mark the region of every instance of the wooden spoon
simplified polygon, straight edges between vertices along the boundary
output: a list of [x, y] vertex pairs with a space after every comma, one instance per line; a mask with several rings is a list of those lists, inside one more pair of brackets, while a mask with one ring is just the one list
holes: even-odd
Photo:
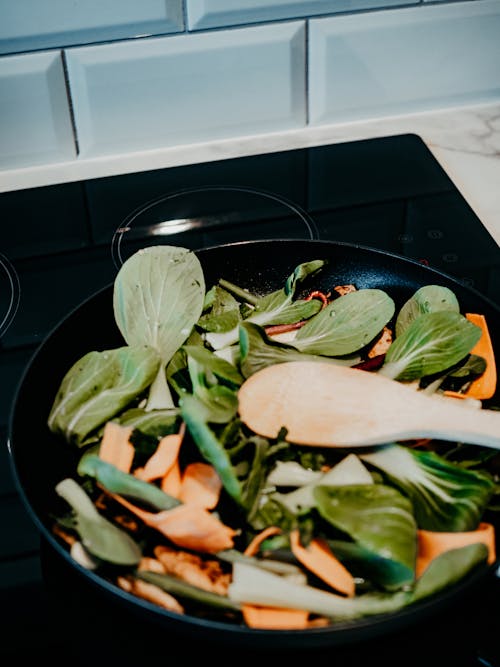
[[323, 362], [299, 361], [278, 364], [267, 367], [251, 376], [243, 383], [239, 391], [239, 411], [242, 421], [256, 433], [271, 438], [276, 437], [283, 426], [288, 430], [286, 440], [299, 444], [335, 447], [362, 447], [410, 439], [431, 438], [475, 444], [500, 449], [500, 412], [468, 406], [459, 399], [445, 397], [441, 395], [426, 395], [409, 386], [376, 373]]

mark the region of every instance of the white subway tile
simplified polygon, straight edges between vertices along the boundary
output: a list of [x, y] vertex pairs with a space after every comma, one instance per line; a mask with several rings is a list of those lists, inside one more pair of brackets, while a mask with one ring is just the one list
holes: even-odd
[[61, 56], [60, 52], [40, 52], [42, 53], [0, 57], [0, 167], [13, 167], [53, 162], [74, 158], [76, 153]]
[[476, 0], [472, 2], [429, 5], [355, 15], [311, 20], [309, 36], [309, 118], [311, 125], [346, 121], [467, 104], [488, 102], [500, 99], [500, 0]]
[[277, 20], [303, 18], [336, 13], [399, 5], [417, 4], [419, 0], [334, 0], [275, 0], [212, 0], [186, 0], [186, 9], [188, 29], [195, 30]]
[[306, 123], [305, 74], [305, 26], [300, 22], [170, 37], [66, 50], [67, 62], [80, 153], [85, 156], [144, 149], [302, 127]]
[[0, 54], [41, 49], [47, 49], [95, 42], [171, 33], [184, 31], [182, 0], [104, 0], [30, 0], [0, 0]]

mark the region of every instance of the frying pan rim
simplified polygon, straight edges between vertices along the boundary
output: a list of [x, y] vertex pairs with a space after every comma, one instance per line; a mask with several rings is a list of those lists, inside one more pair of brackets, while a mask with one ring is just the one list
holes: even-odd
[[[499, 566], [500, 558], [496, 563], [486, 566], [438, 594], [392, 613], [366, 617], [352, 622], [338, 623], [332, 626], [295, 631], [258, 629], [190, 616], [182, 620], [186, 627], [226, 633], [240, 640], [257, 638], [270, 646], [285, 639], [304, 647], [319, 641], [319, 645], [340, 645], [371, 636], [376, 629], [382, 634], [391, 632], [391, 626], [411, 623], [412, 618], [421, 618], [429, 611], [437, 610], [471, 588], [475, 581], [483, 580]], [[17, 384], [9, 413], [7, 433], [7, 444], [11, 469], [16, 488], [32, 520], [43, 538], [58, 555], [63, 557], [67, 564], [85, 578], [89, 578], [91, 583], [110, 595], [167, 621], [179, 622], [178, 615], [153, 605], [122, 590], [107, 580], [78, 564], [49, 530], [30, 502], [19, 476], [16, 464], [13, 437], [15, 415], [21, 390], [34, 364], [57, 331], [72, 317], [89, 303], [112, 288], [113, 281], [96, 291], [73, 308], [52, 327], [30, 357]], [[386, 251], [366, 245], [332, 240], [276, 238], [272, 239], [238, 241], [205, 247], [192, 251], [202, 259], [214, 252], [229, 251], [235, 247], [252, 247], [273, 246], [284, 243], [289, 246], [299, 243], [306, 248], [334, 247], [347, 249], [395, 260], [402, 265], [417, 267], [435, 278], [439, 277], [478, 298], [500, 314], [500, 306], [473, 287], [462, 283], [455, 277], [445, 272], [394, 252]]]

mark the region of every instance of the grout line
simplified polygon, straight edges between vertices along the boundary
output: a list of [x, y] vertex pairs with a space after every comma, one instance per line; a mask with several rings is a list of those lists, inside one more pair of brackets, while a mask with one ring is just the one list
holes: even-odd
[[71, 93], [71, 89], [67, 64], [66, 53], [63, 48], [61, 51], [61, 56], [63, 68], [65, 86], [67, 97], [74, 140], [75, 144], [75, 148], [77, 157], [78, 157], [80, 153], [78, 135], [76, 125], [73, 102]]

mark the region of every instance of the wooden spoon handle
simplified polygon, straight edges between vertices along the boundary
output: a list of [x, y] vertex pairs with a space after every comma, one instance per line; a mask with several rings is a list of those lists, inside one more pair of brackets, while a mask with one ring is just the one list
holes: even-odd
[[445, 398], [436, 396], [426, 403], [422, 421], [418, 427], [419, 434], [428, 437], [443, 438], [447, 440], [453, 440], [500, 449], [500, 411], [478, 409], [461, 404], [461, 399]]

